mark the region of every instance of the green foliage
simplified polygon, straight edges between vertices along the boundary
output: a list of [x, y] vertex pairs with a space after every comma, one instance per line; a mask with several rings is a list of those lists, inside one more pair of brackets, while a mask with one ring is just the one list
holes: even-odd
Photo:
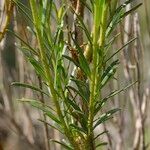
[[[83, 1], [85, 6], [90, 12], [93, 19], [92, 25], [92, 30], [88, 29], [83, 17], [76, 13], [76, 12], [71, 6], [65, 7], [65, 1], [62, 1], [62, 4], [59, 8], [54, 1], [44, 0], [37, 4], [36, 0], [30, 0], [30, 8], [27, 8], [19, 2], [15, 1], [16, 4], [19, 10], [27, 16], [31, 22], [30, 28], [33, 32], [33, 36], [37, 39], [38, 48], [35, 48], [21, 39], [17, 34], [13, 34], [21, 40], [24, 45], [19, 47], [24, 53], [35, 70], [38, 76], [40, 76], [45, 83], [48, 93], [40, 89], [35, 86], [16, 82], [13, 85], [25, 87], [47, 95], [53, 103], [55, 107], [54, 109], [36, 100], [24, 99], [22, 101], [27, 102], [44, 112], [44, 114], [57, 124], [49, 126], [62, 132], [66, 138], [66, 142], [62, 142], [54, 140], [50, 140], [59, 144], [66, 149], [71, 150], [94, 150], [98, 147], [107, 145], [107, 143], [101, 143], [97, 145], [95, 144], [98, 137], [107, 132], [105, 131], [95, 136], [94, 129], [99, 126], [99, 125], [112, 118], [115, 113], [121, 109], [117, 108], [109, 110], [103, 114], [100, 113], [105, 103], [115, 95], [125, 90], [127, 87], [120, 90], [112, 91], [107, 97], [103, 98], [101, 95], [101, 90], [110, 80], [114, 78], [116, 70], [119, 64], [118, 60], [113, 61], [113, 58], [122, 48], [116, 51], [113, 55], [108, 58], [106, 55], [110, 48], [112, 48], [113, 42], [108, 42], [114, 31], [121, 20], [127, 15], [141, 5], [139, 4], [127, 12], [125, 10], [126, 6], [132, 1], [127, 1], [119, 6], [118, 7], [117, 3], [112, 5], [117, 6], [109, 13], [111, 2], [106, 0], [102, 0], [90, 1], [90, 4]], [[84, 50], [75, 38], [73, 31], [65, 33], [66, 27], [65, 22], [65, 18], [68, 14], [71, 10], [77, 18], [77, 26], [81, 28], [86, 38], [83, 44], [86, 43]], [[75, 56], [70, 56], [69, 51], [68, 44], [72, 43], [71, 50]], [[126, 46], [136, 39], [133, 39], [124, 46]], [[70, 37], [70, 41], [66, 38], [69, 33]], [[73, 65], [65, 66], [68, 62]], [[28, 16], [28, 12], [30, 12], [32, 15]], [[45, 100], [49, 100], [46, 96]], [[99, 113], [102, 115], [99, 117]]]

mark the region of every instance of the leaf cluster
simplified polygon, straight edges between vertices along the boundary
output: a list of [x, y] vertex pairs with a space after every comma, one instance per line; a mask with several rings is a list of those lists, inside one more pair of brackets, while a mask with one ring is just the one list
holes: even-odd
[[[112, 118], [115, 113], [121, 109], [117, 108], [109, 110], [102, 114], [101, 111], [104, 105], [114, 96], [127, 89], [127, 87], [120, 90], [113, 91], [105, 97], [101, 97], [101, 92], [108, 82], [114, 78], [119, 62], [118, 58], [117, 60], [112, 59], [125, 47], [118, 49], [115, 53], [110, 56], [108, 54], [112, 48], [112, 46], [116, 39], [116, 37], [112, 38], [113, 32], [121, 21], [129, 14], [140, 6], [142, 4], [139, 4], [128, 11], [126, 11], [126, 6], [132, 1], [129, 0], [119, 6], [117, 0], [116, 3], [107, 0], [81, 1], [90, 13], [93, 18], [93, 23], [92, 30], [88, 29], [87, 25], [82, 17], [72, 8], [71, 3], [66, 6], [66, 0], [62, 1], [62, 5], [58, 7], [55, 1], [47, 0], [40, 1], [37, 4], [36, 0], [30, 0], [30, 9], [17, 0], [14, 1], [19, 11], [23, 13], [28, 19], [30, 23], [28, 30], [37, 41], [38, 45], [37, 47], [33, 47], [32, 43], [25, 41], [15, 33], [13, 33], [21, 42], [22, 44], [18, 46], [19, 48], [24, 54], [35, 70], [38, 76], [42, 77], [43, 84], [45, 91], [37, 86], [24, 83], [15, 82], [11, 84], [14, 85], [32, 89], [45, 95], [45, 101], [52, 101], [54, 108], [39, 101], [26, 98], [21, 99], [23, 102], [27, 102], [44, 112], [45, 115], [51, 119], [51, 123], [46, 123], [51, 127], [59, 131], [66, 136], [66, 141], [62, 141], [50, 140], [59, 144], [66, 149], [72, 150], [77, 149], [93, 150], [100, 146], [106, 145], [106, 142], [95, 144], [99, 136], [106, 133], [105, 131], [97, 135], [94, 132], [99, 125]], [[66, 19], [70, 13], [70, 12], [77, 17], [77, 21], [73, 22], [81, 29], [84, 34], [84, 39], [83, 44], [86, 43], [84, 48], [78, 43], [74, 37], [74, 32], [70, 31], [67, 27]], [[77, 58], [73, 57], [70, 52], [70, 48], [72, 50]], [[132, 39], [125, 46], [136, 40]]]

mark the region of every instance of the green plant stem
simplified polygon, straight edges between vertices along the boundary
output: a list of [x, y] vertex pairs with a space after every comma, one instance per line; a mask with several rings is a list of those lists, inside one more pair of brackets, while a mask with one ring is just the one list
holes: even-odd
[[44, 47], [41, 33], [40, 28], [40, 22], [38, 21], [38, 17], [37, 13], [38, 14], [36, 10], [37, 10], [36, 6], [34, 5], [36, 5], [34, 0], [31, 0], [30, 3], [31, 8], [33, 16], [34, 23], [37, 37], [38, 42], [39, 46], [39, 50], [41, 63], [42, 63], [45, 71], [45, 74], [47, 78], [48, 85], [50, 89], [52, 97], [56, 107], [58, 115], [60, 116], [61, 121], [65, 119], [61, 119], [63, 118], [62, 112], [61, 112], [59, 104], [57, 100], [57, 95], [55, 90], [53, 84], [51, 73], [49, 69], [49, 67], [46, 56], [44, 49]]
[[60, 106], [60, 103], [59, 105], [57, 94], [54, 88], [52, 77], [49, 67], [46, 55], [44, 49], [45, 49], [44, 46], [41, 32], [40, 28], [41, 24], [38, 17], [38, 13], [37, 11], [38, 9], [36, 7], [36, 1], [34, 0], [30, 0], [30, 4], [33, 17], [33, 20], [36, 32], [38, 42], [39, 46], [40, 60], [43, 65], [45, 72], [45, 74], [47, 78], [47, 83], [50, 89], [52, 97], [54, 103], [56, 108], [57, 114], [58, 115], [60, 120], [63, 125], [64, 130], [66, 135], [68, 138], [70, 142], [74, 147], [75, 149], [79, 149], [79, 147], [75, 141], [70, 131], [69, 130], [67, 125], [64, 119]]
[[[94, 5], [94, 21], [93, 38], [93, 59], [92, 57], [93, 62], [93, 66], [91, 78], [90, 83], [90, 93], [89, 108], [88, 129], [87, 146], [89, 150], [94, 150], [95, 148], [95, 144], [92, 142], [94, 141], [93, 138], [94, 135], [93, 130], [94, 110], [94, 106], [96, 99], [98, 83], [98, 80], [100, 80], [102, 69], [103, 51], [104, 50], [103, 47], [105, 41], [105, 37], [107, 18], [107, 3], [104, 2], [102, 7], [101, 6], [102, 3], [100, 1], [96, 1]], [[98, 69], [101, 68], [100, 70]], [[102, 10], [100, 9], [102, 8]]]
[[95, 91], [96, 85], [95, 80], [96, 82], [97, 68], [97, 55], [98, 43], [97, 45], [98, 38], [98, 34], [96, 33], [99, 33], [99, 21], [97, 20], [99, 16], [99, 11], [98, 11], [100, 7], [100, 4], [99, 4], [95, 2], [94, 7], [95, 14], [94, 17], [94, 21], [93, 42], [93, 60], [92, 58], [93, 64], [93, 68], [91, 76], [90, 87], [90, 92], [89, 109], [88, 126], [88, 132], [87, 143], [87, 147], [89, 150], [93, 150], [94, 149], [93, 138], [93, 125], [94, 113], [93, 115], [94, 107]]
[[101, 49], [102, 50], [103, 50], [105, 42], [105, 36], [107, 25], [107, 20], [108, 8], [108, 4], [106, 3], [104, 7], [104, 9], [102, 15], [101, 28], [99, 29], [101, 29], [100, 33], [99, 46]]

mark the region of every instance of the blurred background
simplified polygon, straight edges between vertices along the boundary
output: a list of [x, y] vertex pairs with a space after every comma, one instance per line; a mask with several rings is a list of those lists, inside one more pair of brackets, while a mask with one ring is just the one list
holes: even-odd
[[[145, 149], [150, 150], [150, 108], [150, 41], [150, 0], [143, 0], [142, 5], [137, 11], [126, 17], [125, 21], [122, 21], [116, 30], [116, 32], [121, 34], [115, 43], [111, 52], [110, 53], [114, 52], [123, 45], [135, 37], [137, 37], [137, 40], [123, 49], [118, 55], [121, 63], [119, 66], [116, 76], [117, 80], [112, 80], [104, 90], [103, 95], [114, 89], [120, 89], [125, 86], [138, 80], [138, 84], [132, 86], [131, 88], [112, 98], [111, 102], [107, 105], [106, 109], [116, 106], [121, 108], [121, 112], [118, 114], [111, 120], [99, 128], [97, 132], [99, 132], [104, 129], [109, 131], [101, 140], [107, 141], [109, 146], [105, 149], [116, 150], [141, 150], [139, 144], [141, 143], [145, 145]], [[21, 41], [16, 38], [10, 32], [6, 32], [4, 37], [0, 43], [0, 150], [46, 150], [45, 143], [45, 129], [43, 123], [37, 119], [43, 118], [41, 112], [27, 104], [21, 103], [16, 99], [27, 97], [38, 98], [41, 96], [28, 89], [20, 88], [11, 86], [11, 83], [15, 81], [26, 83], [34, 84], [38, 82], [38, 77], [36, 76], [34, 71], [18, 47]], [[31, 24], [19, 8], [13, 8], [13, 9], [8, 26], [9, 30], [13, 31], [28, 43], [30, 43], [35, 46], [36, 42], [31, 33], [27, 28]], [[1, 33], [7, 21], [7, 8], [10, 0], [0, 0], [0, 31]], [[62, 140], [62, 136], [55, 130], [50, 127], [48, 129], [48, 135], [49, 139], [53, 138], [58, 140]], [[51, 143], [51, 150], [60, 150], [62, 149], [60, 145]], [[89, 15], [85, 9], [85, 20], [90, 27], [91, 21]], [[25, 6], [29, 7], [28, 0], [20, 0]], [[69, 14], [70, 21], [68, 25], [72, 26], [72, 14]], [[55, 0], [58, 7], [62, 4], [60, 0]], [[133, 5], [142, 1], [134, 0]], [[122, 3], [123, 1], [118, 2]]]

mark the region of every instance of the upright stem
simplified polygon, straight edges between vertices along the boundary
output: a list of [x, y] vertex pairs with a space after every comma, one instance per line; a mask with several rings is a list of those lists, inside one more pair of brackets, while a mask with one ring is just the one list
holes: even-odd
[[57, 114], [63, 126], [64, 130], [64, 131], [70, 142], [74, 147], [75, 149], [79, 149], [79, 147], [76, 143], [72, 135], [72, 134], [68, 128], [67, 124], [64, 119], [60, 106], [58, 99], [57, 93], [56, 92], [54, 88], [53, 81], [53, 79], [50, 71], [49, 66], [46, 55], [44, 45], [42, 41], [43, 41], [41, 29], [40, 26], [41, 28], [41, 23], [38, 17], [38, 14], [36, 6], [37, 5], [35, 0], [30, 0], [30, 4], [33, 17], [34, 27], [35, 25], [35, 31], [37, 36], [37, 40], [39, 45], [39, 48], [40, 60], [43, 65], [43, 66], [47, 80], [47, 83], [50, 89], [52, 97], [52, 99], [55, 105]]
[[[89, 150], [93, 150], [95, 149], [95, 145], [93, 142], [93, 135], [94, 137], [93, 129], [94, 111], [94, 107], [96, 99], [98, 85], [98, 80], [100, 80], [102, 68], [103, 52], [103, 47], [105, 40], [105, 35], [107, 19], [107, 2], [104, 1], [103, 3], [100, 1], [95, 1], [94, 6], [94, 20], [93, 37], [93, 54], [92, 58], [93, 62], [93, 66], [90, 83], [90, 92], [89, 109], [88, 127], [88, 131], [87, 144]], [[98, 69], [101, 68], [100, 70]]]
[[43, 65], [45, 73], [45, 74], [47, 78], [48, 85], [50, 89], [52, 97], [53, 97], [53, 100], [55, 104], [57, 111], [58, 114], [61, 120], [62, 121], [64, 122], [63, 116], [59, 105], [56, 92], [54, 88], [53, 83], [52, 77], [49, 67], [47, 59], [45, 52], [45, 49], [42, 41], [43, 41], [41, 32], [40, 28], [41, 24], [39, 21], [38, 16], [36, 5], [36, 4], [35, 0], [30, 0], [30, 4], [32, 12], [34, 24], [36, 32], [38, 42], [39, 46], [39, 48], [40, 60]]

